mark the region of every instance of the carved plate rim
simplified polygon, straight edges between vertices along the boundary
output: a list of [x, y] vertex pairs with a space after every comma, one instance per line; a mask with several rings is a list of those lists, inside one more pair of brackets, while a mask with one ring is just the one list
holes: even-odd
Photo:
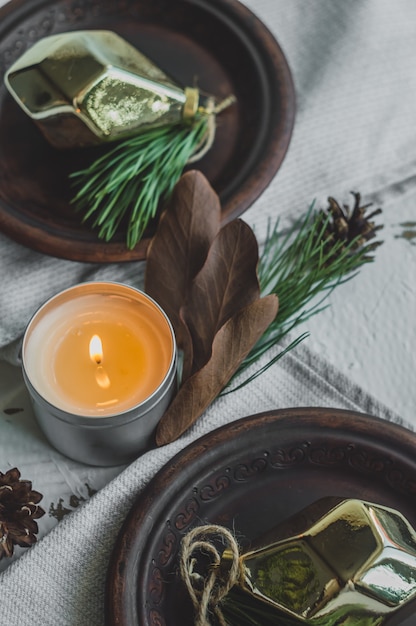
[[[244, 499], [253, 499], [252, 508], [269, 510], [264, 498], [275, 496], [276, 487], [282, 490], [286, 507], [284, 516], [272, 524], [282, 521], [319, 497], [328, 496], [358, 497], [401, 510], [416, 528], [416, 521], [416, 434], [401, 426], [370, 415], [339, 409], [317, 408], [296, 408], [271, 411], [236, 420], [202, 437], [188, 446], [161, 469], [134, 503], [119, 534], [108, 570], [106, 596], [106, 626], [175, 626], [180, 623], [188, 625], [188, 620], [175, 622], [172, 613], [172, 590], [179, 593], [176, 574], [178, 546], [181, 538], [192, 526], [204, 523], [224, 523], [237, 532], [246, 527], [239, 539], [251, 541], [256, 538]], [[242, 511], [233, 510], [233, 518], [228, 515], [235, 502], [242, 506]], [[385, 623], [390, 626], [397, 624], [397, 612]], [[325, 493], [327, 483], [330, 489], [338, 488], [342, 493]], [[408, 616], [401, 611], [400, 620]]]

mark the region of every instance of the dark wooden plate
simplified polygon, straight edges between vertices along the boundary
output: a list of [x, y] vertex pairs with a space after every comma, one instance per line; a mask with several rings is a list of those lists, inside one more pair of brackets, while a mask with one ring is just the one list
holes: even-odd
[[[237, 0], [45, 0], [13, 0], [0, 10], [0, 77], [27, 48], [44, 36], [65, 31], [84, 29], [107, 29], [115, 31], [146, 54], [181, 85], [193, 85], [196, 78], [201, 89], [220, 98], [234, 92], [239, 103], [221, 114], [215, 143], [207, 156], [196, 165], [206, 176], [221, 198], [224, 222], [238, 216], [250, 206], [269, 184], [282, 162], [290, 140], [294, 117], [294, 91], [290, 71], [281, 49], [264, 24]], [[72, 260], [102, 262], [143, 259], [155, 224], [133, 251], [126, 250], [124, 232], [107, 244], [100, 241], [88, 227], [82, 225], [70, 206], [71, 190], [68, 183], [68, 174], [91, 160], [89, 151], [60, 152], [49, 146], [33, 123], [19, 108], [8, 93], [2, 80], [0, 87], [0, 230], [19, 242], [41, 252]]]
[[[400, 426], [366, 415], [341, 410], [313, 408], [282, 410], [256, 415], [239, 420], [210, 433], [189, 446], [166, 465], [149, 484], [132, 508], [119, 535], [108, 572], [106, 613], [108, 626], [193, 626], [192, 612], [177, 574], [177, 556], [181, 538], [192, 527], [206, 523], [223, 524], [238, 534], [239, 542], [243, 547], [302, 509], [322, 497], [354, 497], [394, 508], [402, 513], [416, 528], [416, 435]], [[411, 625], [415, 620], [402, 621], [409, 615], [402, 610], [386, 623]]]

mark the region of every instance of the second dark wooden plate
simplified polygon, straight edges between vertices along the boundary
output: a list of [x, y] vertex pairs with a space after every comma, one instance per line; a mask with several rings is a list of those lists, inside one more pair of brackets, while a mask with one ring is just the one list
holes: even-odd
[[[370, 416], [343, 410], [298, 408], [261, 414], [238, 420], [210, 433], [189, 446], [166, 465], [149, 484], [132, 508], [119, 535], [108, 572], [106, 618], [106, 626], [192, 626], [194, 622], [190, 605], [178, 576], [178, 552], [182, 537], [194, 526], [208, 523], [224, 525], [238, 535], [242, 548], [322, 497], [357, 498], [399, 510], [416, 528], [416, 435], [400, 426]], [[414, 622], [415, 603], [411, 603], [385, 622], [386, 626], [412, 626]]]
[[[90, 29], [108, 29], [116, 32], [142, 51], [181, 85], [193, 85], [195, 80], [202, 90], [221, 99], [233, 92], [239, 103], [220, 115], [216, 140], [208, 155], [196, 165], [206, 176], [221, 198], [224, 222], [238, 216], [250, 206], [266, 188], [280, 167], [289, 143], [294, 119], [294, 91], [290, 72], [282, 50], [264, 24], [236, 0], [30, 0], [12, 0], [0, 10], [0, 79], [10, 66], [26, 49], [45, 36], [71, 30]], [[155, 224], [133, 251], [127, 250], [123, 231], [109, 243], [103, 243], [74, 213], [69, 203], [72, 194], [68, 181], [68, 174], [92, 161], [88, 151], [59, 152], [48, 145], [35, 125], [19, 108], [1, 82], [0, 87], [0, 230], [19, 242], [41, 252], [72, 260], [102, 262], [144, 259]]]

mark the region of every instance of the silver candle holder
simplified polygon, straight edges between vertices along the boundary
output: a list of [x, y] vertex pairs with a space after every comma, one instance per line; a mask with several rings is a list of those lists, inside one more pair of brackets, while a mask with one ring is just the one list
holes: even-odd
[[50, 443], [58, 450], [74, 460], [93, 465], [117, 465], [129, 462], [154, 445], [154, 433], [157, 425], [175, 393], [177, 384], [177, 350], [173, 328], [165, 313], [154, 300], [141, 291], [120, 283], [92, 282], [78, 285], [61, 292], [46, 302], [32, 317], [25, 332], [22, 349], [23, 376], [31, 398], [36, 419]]

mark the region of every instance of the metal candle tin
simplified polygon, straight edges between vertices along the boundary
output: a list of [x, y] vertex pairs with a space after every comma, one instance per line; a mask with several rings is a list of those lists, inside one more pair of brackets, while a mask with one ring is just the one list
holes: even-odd
[[[154, 432], [159, 421], [169, 404], [176, 390], [177, 382], [177, 350], [173, 328], [167, 316], [155, 301], [141, 291], [119, 283], [90, 282], [78, 285], [61, 292], [46, 302], [34, 315], [28, 325], [24, 336], [22, 350], [22, 362], [23, 376], [30, 396], [37, 421], [48, 440], [56, 449], [72, 459], [87, 464], [105, 466], [124, 464], [129, 462], [154, 445]], [[99, 294], [103, 296], [127, 297], [133, 302], [145, 299], [154, 310], [163, 317], [170, 337], [172, 350], [169, 366], [160, 385], [144, 400], [122, 412], [101, 416], [81, 415], [59, 408], [46, 399], [34, 382], [33, 366], [28, 365], [28, 353], [33, 332], [40, 320], [44, 319], [57, 305], [62, 305], [83, 294]]]

